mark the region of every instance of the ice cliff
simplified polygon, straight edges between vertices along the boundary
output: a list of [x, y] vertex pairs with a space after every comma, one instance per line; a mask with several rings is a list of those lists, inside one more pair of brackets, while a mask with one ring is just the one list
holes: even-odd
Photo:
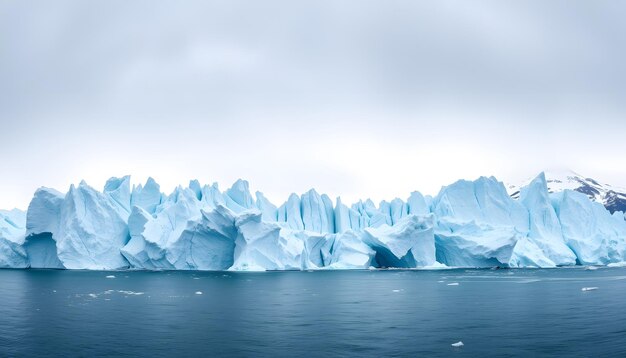
[[474, 181], [461, 180], [443, 188], [437, 196], [431, 197], [413, 191], [406, 200], [396, 199], [376, 204], [369, 199], [348, 206], [339, 198], [334, 202], [326, 195], [311, 190], [301, 195], [293, 194], [280, 206], [273, 205], [260, 191], [251, 195], [247, 181], [239, 180], [223, 192], [215, 185], [202, 185], [194, 179], [187, 187], [178, 187], [169, 195], [163, 194], [157, 182], [150, 178], [144, 185], [131, 186], [130, 177], [110, 178], [101, 192], [82, 182], [64, 194], [50, 188], [41, 188], [35, 193], [26, 213], [17, 210], [0, 212], [0, 267], [88, 269], [257, 270], [354, 269], [376, 267], [421, 268], [445, 267], [550, 267], [572, 265], [603, 265], [626, 261], [626, 222], [622, 212], [609, 213], [601, 204], [593, 202], [585, 195], [571, 190], [550, 194], [543, 173], [520, 190], [519, 198], [511, 198], [502, 183], [493, 178], [482, 177]]

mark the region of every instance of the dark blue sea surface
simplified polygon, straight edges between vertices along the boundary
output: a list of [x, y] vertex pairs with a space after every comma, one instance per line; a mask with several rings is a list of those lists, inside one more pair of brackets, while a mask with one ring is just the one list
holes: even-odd
[[[210, 272], [155, 272], [133, 271], [109, 272], [46, 270], [0, 270], [0, 356], [81, 356], [88, 357], [111, 356], [268, 356], [272, 357], [385, 356], [511, 356], [626, 357], [626, 268], [601, 268], [593, 271], [580, 268], [557, 269], [501, 270], [268, 272], [262, 273]], [[456, 349], [450, 345], [461, 340], [465, 346]], [[591, 291], [581, 291], [585, 287], [598, 287]]]

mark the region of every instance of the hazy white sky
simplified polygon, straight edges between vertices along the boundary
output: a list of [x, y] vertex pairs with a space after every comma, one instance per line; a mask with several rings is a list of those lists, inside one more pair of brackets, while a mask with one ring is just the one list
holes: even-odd
[[278, 204], [291, 192], [302, 193], [310, 188], [347, 199], [407, 197], [414, 189], [430, 195], [457, 179], [493, 175], [504, 181], [521, 180], [547, 168], [568, 168], [611, 184], [626, 186], [626, 65], [626, 2], [620, 1], [235, 1], [1, 1], [0, 10], [0, 208], [26, 207], [36, 187], [47, 186], [63, 190], [82, 179], [100, 189], [108, 177], [131, 174], [136, 184], [153, 175], [166, 191], [195, 177], [204, 183], [219, 182], [224, 189], [241, 176]]

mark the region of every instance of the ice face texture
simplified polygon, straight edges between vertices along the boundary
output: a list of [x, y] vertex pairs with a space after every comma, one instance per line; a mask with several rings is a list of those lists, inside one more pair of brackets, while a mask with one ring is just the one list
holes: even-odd
[[398, 220], [395, 226], [382, 225], [376, 228], [369, 228], [365, 229], [363, 235], [365, 243], [373, 249], [376, 253], [375, 259], [379, 266], [386, 267], [393, 267], [414, 268], [428, 266], [432, 266], [435, 262], [435, 242], [433, 230], [433, 219], [432, 215], [422, 217], [415, 215], [411, 215]]
[[462, 180], [443, 188], [432, 204], [432, 210], [437, 220], [435, 232], [435, 237], [437, 248], [437, 261], [450, 266], [474, 267], [507, 266], [512, 257], [513, 251], [518, 241], [527, 235], [529, 227], [529, 217], [528, 210], [521, 204], [508, 196], [503, 184], [492, 178], [482, 177], [473, 182]]
[[552, 202], [561, 223], [565, 242], [575, 254], [578, 263], [585, 265], [597, 264], [601, 265], [626, 261], [626, 222], [618, 217], [612, 215], [599, 203], [589, 201], [585, 194], [569, 190], [551, 196]]
[[26, 220], [26, 213], [18, 209], [9, 210], [0, 210], [0, 237], [13, 242], [20, 243], [24, 240], [24, 232]]
[[545, 175], [542, 173], [529, 184], [529, 185], [521, 190], [520, 201], [529, 211], [529, 231], [527, 237], [521, 240], [516, 246], [510, 264], [517, 267], [535, 266], [544, 267], [572, 265], [576, 265], [576, 255], [566, 244], [563, 235], [563, 229], [555, 210], [550, 201]]
[[[106, 191], [102, 194], [83, 182], [77, 186], [71, 186], [59, 208], [57, 231], [51, 233], [53, 238], [56, 242], [58, 257], [65, 268], [74, 269], [118, 269], [128, 267], [128, 263], [120, 253], [120, 249], [128, 240], [128, 227], [125, 215], [126, 204], [120, 202]], [[121, 185], [128, 186], [128, 180]]]
[[27, 255], [21, 244], [23, 243], [26, 218], [26, 212], [15, 209], [10, 211], [0, 210], [0, 268], [23, 268], [28, 267], [28, 262]]
[[101, 193], [83, 182], [63, 194], [47, 187], [37, 190], [26, 213], [18, 211], [0, 211], [0, 267], [28, 267], [82, 269], [111, 269], [246, 270], [367, 269], [373, 267], [422, 268], [447, 266], [458, 267], [549, 267], [569, 265], [605, 265], [626, 261], [626, 221], [623, 212], [609, 213], [602, 205], [591, 201], [586, 195], [570, 190], [549, 194], [545, 175], [541, 174], [520, 190], [515, 199], [509, 196], [503, 184], [492, 177], [482, 177], [474, 181], [461, 180], [443, 188], [435, 198], [412, 192], [406, 201], [398, 198], [376, 204], [369, 199], [348, 205], [337, 197], [335, 204], [327, 195], [311, 190], [300, 195], [291, 194], [286, 202], [278, 206], [272, 204], [260, 191], [252, 195], [247, 181], [239, 180], [223, 192], [217, 184], [205, 185], [193, 179], [187, 187], [178, 186], [169, 196], [163, 193], [152, 177], [144, 184], [131, 187], [130, 177], [110, 178]]

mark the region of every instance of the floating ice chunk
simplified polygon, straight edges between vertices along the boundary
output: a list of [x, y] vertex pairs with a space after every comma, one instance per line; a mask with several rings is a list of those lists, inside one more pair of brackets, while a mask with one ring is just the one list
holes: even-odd
[[457, 286], [460, 284], [458, 282], [455, 282], [447, 284], [449, 286]]
[[117, 278], [113, 275], [108, 275], [104, 278], [111, 279]]
[[453, 267], [450, 267], [444, 264], [437, 262], [436, 262], [431, 265], [430, 265], [419, 267], [420, 270], [436, 270], [449, 269], [453, 269]]
[[451, 344], [452, 347], [460, 347], [464, 346], [464, 343], [461, 341]]
[[584, 287], [580, 290], [584, 292], [588, 291], [591, 291], [598, 290], [598, 287]]
[[97, 294], [91, 293], [89, 293], [88, 296], [92, 298], [97, 298]]
[[626, 261], [620, 261], [622, 262], [617, 262], [608, 264], [607, 267], [626, 267]]
[[195, 294], [197, 295], [201, 295], [204, 293], [201, 291], [196, 291]]
[[126, 290], [118, 290], [117, 292], [127, 295], [142, 295], [145, 293], [143, 292], [137, 292]]

